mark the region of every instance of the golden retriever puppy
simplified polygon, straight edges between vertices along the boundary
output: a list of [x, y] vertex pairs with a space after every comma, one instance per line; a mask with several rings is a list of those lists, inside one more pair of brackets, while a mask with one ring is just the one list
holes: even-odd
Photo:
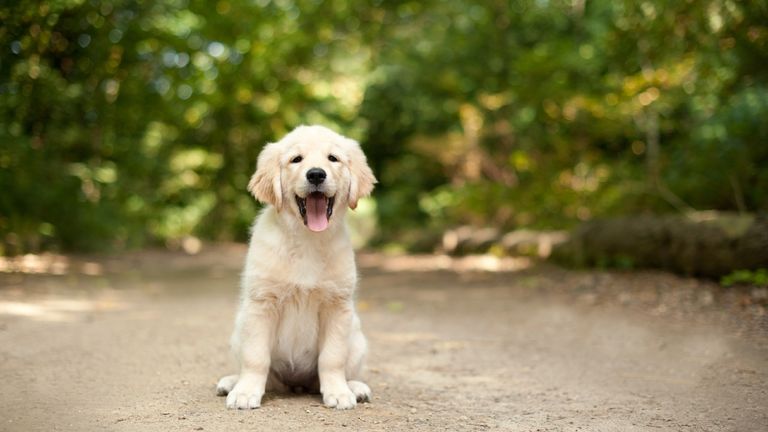
[[268, 204], [255, 221], [242, 277], [241, 297], [231, 344], [240, 365], [239, 374], [223, 377], [217, 385], [218, 395], [226, 395], [227, 408], [248, 409], [259, 408], [264, 391], [302, 390], [320, 392], [327, 408], [350, 409], [358, 402], [370, 400], [371, 389], [359, 379], [367, 346], [354, 305], [357, 276], [352, 247], [344, 220], [347, 207], [354, 209], [359, 199], [370, 194], [376, 180], [358, 143], [321, 126], [300, 126], [275, 143], [268, 144], [259, 155], [256, 171], [247, 187], [259, 201]]

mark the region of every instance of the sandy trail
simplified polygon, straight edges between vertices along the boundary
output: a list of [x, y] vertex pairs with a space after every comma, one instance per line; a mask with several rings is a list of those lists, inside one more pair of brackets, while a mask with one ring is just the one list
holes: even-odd
[[[213, 389], [218, 377], [233, 372], [227, 346], [236, 300], [238, 273], [244, 250], [243, 246], [211, 246], [195, 258], [166, 252], [147, 252], [90, 262], [86, 259], [68, 261], [59, 275], [0, 274], [0, 430], [216, 431], [221, 430], [295, 431], [344, 430], [387, 431], [409, 430], [610, 431], [658, 430], [681, 431], [768, 431], [768, 332], [764, 308], [744, 301], [746, 293], [722, 290], [712, 283], [655, 273], [573, 272], [547, 266], [526, 267], [512, 263], [510, 271], [475, 271], [466, 263], [362, 255], [362, 281], [358, 307], [371, 345], [368, 381], [374, 392], [373, 402], [345, 412], [325, 409], [317, 395], [267, 395], [261, 410], [229, 411]], [[463, 269], [459, 271], [439, 269], [446, 266]]]

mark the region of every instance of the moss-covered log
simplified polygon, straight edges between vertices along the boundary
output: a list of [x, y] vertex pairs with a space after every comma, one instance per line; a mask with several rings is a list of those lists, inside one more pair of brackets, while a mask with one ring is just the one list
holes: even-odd
[[690, 275], [718, 277], [740, 269], [768, 268], [768, 219], [767, 215], [751, 216], [707, 212], [683, 216], [637, 216], [593, 221], [583, 224], [574, 231], [568, 241], [556, 246], [551, 257], [556, 261], [568, 265], [637, 268], [657, 268]]

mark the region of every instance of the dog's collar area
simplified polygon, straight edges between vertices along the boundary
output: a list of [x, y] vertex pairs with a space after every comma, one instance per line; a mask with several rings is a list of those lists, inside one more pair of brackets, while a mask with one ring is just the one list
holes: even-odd
[[[325, 213], [326, 221], [329, 221], [332, 215], [335, 200], [335, 196], [328, 197], [320, 191], [315, 191], [302, 198], [301, 196], [295, 195], [295, 199], [302, 219], [305, 226], [309, 226], [307, 202], [308, 198], [312, 203], [322, 202], [325, 206]], [[317, 208], [313, 208], [309, 210], [317, 212]]]

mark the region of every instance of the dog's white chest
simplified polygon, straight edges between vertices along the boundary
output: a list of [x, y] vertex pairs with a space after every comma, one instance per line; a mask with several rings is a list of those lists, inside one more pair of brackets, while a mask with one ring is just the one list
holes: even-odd
[[285, 381], [303, 381], [317, 374], [319, 319], [319, 303], [309, 291], [298, 290], [291, 297], [285, 300], [279, 313], [279, 317], [272, 354], [272, 368]]

